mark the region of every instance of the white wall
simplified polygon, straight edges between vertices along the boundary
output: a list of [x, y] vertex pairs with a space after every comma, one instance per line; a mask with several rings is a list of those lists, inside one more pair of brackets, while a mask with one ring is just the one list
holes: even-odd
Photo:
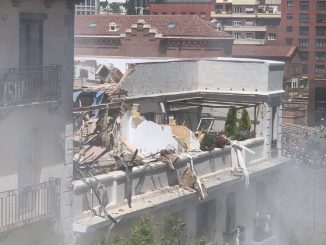
[[[284, 63], [278, 62], [259, 60], [225, 58], [220, 58], [216, 60], [182, 61], [171, 61], [169, 62], [136, 64], [134, 72], [126, 78], [122, 88], [126, 90], [129, 96], [137, 96], [166, 93], [189, 92], [198, 90], [205, 91], [238, 92], [242, 93], [261, 94], [276, 91], [281, 91], [283, 82], [283, 73]], [[278, 70], [271, 70], [271, 67], [276, 67]]]

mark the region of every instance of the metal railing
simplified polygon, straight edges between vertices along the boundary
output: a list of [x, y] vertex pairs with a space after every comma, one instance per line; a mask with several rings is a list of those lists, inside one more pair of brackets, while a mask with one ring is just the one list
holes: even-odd
[[60, 179], [52, 179], [47, 182], [41, 183], [37, 185], [27, 187], [20, 189], [13, 190], [0, 193], [0, 233], [7, 231], [29, 224], [38, 222], [44, 220], [58, 217], [60, 213]]
[[47, 66], [37, 66], [25, 67], [2, 69], [0, 71], [0, 107], [16, 106], [21, 105], [38, 103], [55, 102], [60, 101], [61, 90], [62, 70], [62, 66], [58, 65], [49, 65]]
[[244, 245], [245, 237], [244, 238], [245, 232], [245, 230], [243, 226], [237, 226], [237, 227], [234, 231], [228, 232], [223, 232], [224, 241], [226, 244], [233, 245]]

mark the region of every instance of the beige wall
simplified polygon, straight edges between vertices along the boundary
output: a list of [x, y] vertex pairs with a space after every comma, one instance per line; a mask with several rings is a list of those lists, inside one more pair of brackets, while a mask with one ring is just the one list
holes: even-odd
[[[0, 109], [0, 127], [0, 162], [3, 169], [0, 171], [1, 191], [17, 188], [18, 180], [17, 174], [19, 163], [36, 162], [34, 177], [33, 178], [36, 183], [47, 180], [50, 177], [63, 177], [63, 169], [64, 151], [62, 137], [65, 123], [70, 122], [73, 72], [73, 17], [73, 10], [67, 9], [66, 1], [54, 1], [50, 8], [45, 8], [44, 0], [38, 0], [22, 1], [18, 7], [14, 7], [11, 0], [5, 0], [0, 2], [0, 68], [18, 67], [19, 63], [19, 15], [21, 12], [28, 13], [37, 13], [46, 14], [47, 18], [44, 21], [44, 48], [43, 65], [55, 64], [63, 66], [62, 75], [62, 90], [61, 103], [54, 113], [49, 113], [49, 104], [39, 105], [33, 105]], [[38, 130], [37, 137], [37, 142], [33, 143], [33, 131]], [[32, 152], [37, 147], [35, 151], [40, 153], [35, 156]], [[68, 25], [64, 24], [70, 19], [72, 20]], [[53, 108], [57, 105], [53, 104], [50, 106]]]

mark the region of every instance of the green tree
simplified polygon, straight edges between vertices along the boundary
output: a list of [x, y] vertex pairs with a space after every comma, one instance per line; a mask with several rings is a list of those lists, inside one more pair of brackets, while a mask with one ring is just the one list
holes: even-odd
[[239, 134], [238, 136], [239, 140], [244, 140], [249, 138], [250, 137], [251, 121], [248, 111], [245, 108], [244, 110], [243, 108], [241, 117], [239, 121]]
[[128, 244], [131, 245], [155, 245], [154, 240], [154, 227], [152, 221], [152, 220], [149, 214], [144, 214], [141, 218], [138, 224], [133, 227], [132, 230], [132, 236]]
[[112, 13], [117, 13], [117, 14], [121, 12], [120, 5], [121, 4], [117, 2], [113, 2], [109, 4], [110, 9]]
[[126, 14], [129, 15], [136, 15], [136, 9], [134, 4], [134, 0], [126, 0], [125, 6], [126, 10]]
[[229, 137], [233, 139], [237, 137], [238, 131], [237, 112], [235, 107], [233, 106], [231, 106], [231, 107], [228, 111], [226, 120], [225, 125], [225, 133], [226, 137]]

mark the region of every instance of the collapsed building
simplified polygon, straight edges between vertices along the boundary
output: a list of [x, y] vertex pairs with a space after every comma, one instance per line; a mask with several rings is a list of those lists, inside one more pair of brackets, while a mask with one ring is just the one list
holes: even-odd
[[[98, 70], [95, 81], [75, 87], [74, 98], [74, 108], [75, 121], [73, 202], [74, 222], [73, 227], [77, 244], [89, 244], [101, 237], [109, 236], [116, 233], [128, 235], [128, 230], [141, 214], [148, 212], [158, 219], [168, 215], [185, 219], [186, 223], [185, 231], [188, 235], [184, 244], [194, 244], [195, 239], [204, 235], [208, 242], [223, 241], [228, 244], [278, 244], [284, 236], [279, 225], [280, 201], [284, 192], [282, 188], [282, 169], [289, 163], [286, 158], [281, 157], [281, 135], [280, 108], [283, 94], [282, 85], [284, 66], [283, 62], [243, 59], [219, 58], [215, 60], [190, 60], [132, 64], [128, 66], [128, 71], [116, 80], [101, 78]], [[227, 113], [229, 108], [235, 108], [239, 114], [245, 108], [251, 117], [253, 126], [250, 138], [243, 141], [227, 139], [229, 145], [204, 151], [201, 150], [202, 134], [223, 131]], [[110, 66], [99, 69], [107, 69], [106, 77], [112, 77], [116, 70]]]

